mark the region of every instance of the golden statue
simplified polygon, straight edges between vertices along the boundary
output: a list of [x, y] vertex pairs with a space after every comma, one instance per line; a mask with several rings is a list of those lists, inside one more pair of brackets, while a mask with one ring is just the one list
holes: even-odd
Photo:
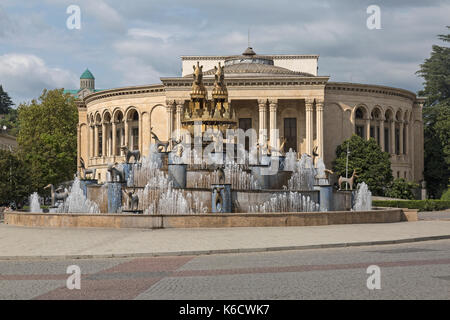
[[194, 80], [193, 81], [191, 95], [192, 98], [206, 98], [206, 94], [207, 94], [206, 90], [203, 84], [203, 66], [200, 66], [198, 61], [197, 60], [197, 65], [193, 67], [194, 71], [193, 76]]

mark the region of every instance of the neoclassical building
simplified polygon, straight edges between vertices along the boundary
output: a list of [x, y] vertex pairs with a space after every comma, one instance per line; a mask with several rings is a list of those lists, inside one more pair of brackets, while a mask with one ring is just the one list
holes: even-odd
[[[280, 137], [286, 138], [285, 149], [310, 154], [315, 146], [329, 168], [334, 159], [336, 147], [353, 134], [357, 134], [366, 139], [373, 138], [383, 150], [390, 153], [393, 176], [419, 182], [423, 177], [423, 132], [422, 105], [424, 100], [408, 90], [376, 85], [334, 82], [329, 81], [330, 76], [318, 76], [318, 55], [257, 55], [252, 48], [247, 48], [243, 54], [232, 56], [181, 56], [182, 74], [177, 77], [163, 77], [160, 84], [123, 87], [98, 91], [94, 86], [93, 75], [84, 73], [81, 80], [81, 89], [77, 91], [79, 100], [78, 151], [78, 163], [82, 157], [87, 166], [97, 168], [97, 179], [105, 181], [107, 164], [125, 161], [119, 146], [125, 145], [134, 150], [139, 149], [143, 155], [147, 155], [151, 142], [150, 127], [160, 140], [169, 140], [182, 125], [185, 109], [189, 104], [193, 78], [193, 66], [198, 63], [203, 66], [203, 82], [210, 100], [214, 79], [214, 67], [220, 63], [224, 65], [225, 81], [228, 91], [228, 101], [235, 113], [238, 126], [243, 129], [255, 128], [257, 132], [278, 128]], [[271, 146], [278, 147], [281, 140], [270, 137]]]

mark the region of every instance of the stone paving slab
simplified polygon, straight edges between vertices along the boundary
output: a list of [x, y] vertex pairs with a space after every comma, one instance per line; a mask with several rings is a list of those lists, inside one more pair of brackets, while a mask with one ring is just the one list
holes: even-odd
[[38, 228], [22, 227], [0, 224], [0, 259], [47, 259], [51, 258], [74, 259], [178, 255], [191, 255], [221, 253], [253, 252], [338, 247], [362, 245], [387, 244], [444, 239], [450, 239], [450, 221], [419, 221], [382, 224], [369, 224], [335, 225], [304, 227], [225, 228], [197, 229], [108, 229], [86, 228]]

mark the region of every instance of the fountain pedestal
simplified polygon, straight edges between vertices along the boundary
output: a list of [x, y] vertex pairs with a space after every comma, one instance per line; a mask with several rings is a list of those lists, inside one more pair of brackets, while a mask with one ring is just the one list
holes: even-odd
[[317, 185], [313, 187], [315, 188], [314, 189], [319, 191], [319, 199], [320, 211], [324, 212], [327, 211], [333, 211], [333, 187], [330, 185]]
[[186, 188], [187, 166], [187, 164], [169, 164], [168, 167], [168, 178], [172, 183], [174, 188]]
[[122, 207], [122, 183], [118, 182], [108, 182], [108, 213], [118, 213], [120, 208]]
[[80, 188], [82, 189], [85, 196], [86, 198], [87, 196], [87, 188], [89, 185], [98, 184], [98, 180], [96, 179], [80, 179]]
[[231, 188], [231, 184], [211, 184], [212, 191], [211, 196], [211, 207], [213, 213], [232, 213], [232, 203]]

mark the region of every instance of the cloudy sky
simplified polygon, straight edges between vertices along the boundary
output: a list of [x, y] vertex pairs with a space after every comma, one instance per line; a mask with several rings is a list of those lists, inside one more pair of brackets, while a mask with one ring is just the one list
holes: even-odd
[[[199, 1], [176, 0], [172, 1], [132, 0], [0, 0], [0, 82], [16, 104], [38, 97], [43, 88], [79, 88], [79, 75], [88, 67], [96, 75], [96, 88], [109, 88], [130, 85], [158, 83], [161, 76], [181, 75], [180, 55], [217, 55], [240, 54], [247, 46], [247, 31], [250, 27], [250, 44], [258, 54], [319, 54], [319, 74], [332, 76], [330, 81], [340, 81], [387, 85], [407, 89], [415, 92], [421, 88], [422, 81], [415, 74], [423, 60], [429, 56], [432, 44], [441, 44], [436, 35], [448, 32], [445, 26], [450, 24], [450, 1], [428, 0], [397, 1], [375, 0], [304, 1], [292, 0]], [[81, 30], [66, 28], [67, 7], [72, 4], [79, 5], [81, 12]], [[381, 8], [381, 30], [368, 30], [366, 23], [369, 14], [365, 10], [373, 3]]]

